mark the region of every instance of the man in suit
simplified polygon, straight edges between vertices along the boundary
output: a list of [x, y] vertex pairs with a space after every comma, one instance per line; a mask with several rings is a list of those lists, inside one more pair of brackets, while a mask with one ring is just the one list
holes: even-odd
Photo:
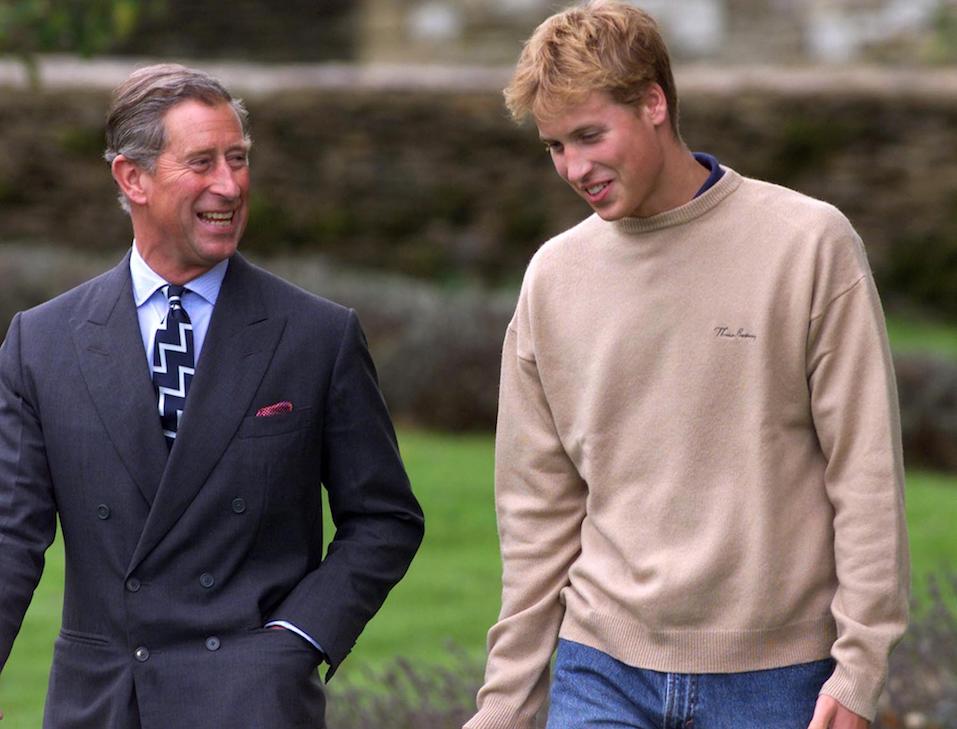
[[[250, 141], [246, 111], [215, 78], [178, 65], [141, 68], [116, 90], [107, 121], [107, 159], [133, 227], [134, 245], [118, 267], [14, 319], [0, 351], [0, 668], [6, 662], [60, 519], [66, 559], [62, 628], [55, 645], [43, 726], [49, 729], [162, 729], [210, 726], [274, 729], [324, 726], [325, 699], [316, 669], [324, 661], [334, 673], [392, 586], [402, 577], [421, 540], [424, 522], [401, 463], [394, 433], [355, 312], [304, 292], [246, 262], [236, 251], [247, 221]], [[320, 483], [326, 487], [336, 532], [323, 558]]]

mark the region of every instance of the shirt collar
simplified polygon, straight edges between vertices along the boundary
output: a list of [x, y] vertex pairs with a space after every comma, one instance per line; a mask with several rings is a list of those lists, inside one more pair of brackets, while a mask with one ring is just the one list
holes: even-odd
[[[130, 267], [135, 305], [140, 307], [159, 289], [168, 283], [154, 271], [148, 265], [140, 254], [134, 240], [130, 260]], [[200, 296], [212, 305], [216, 303], [229, 262], [227, 258], [186, 284], [188, 290]]]
[[693, 155], [697, 162], [709, 170], [709, 176], [695, 195], [695, 198], [703, 194], [709, 189], [723, 176], [724, 172], [718, 161], [713, 155], [706, 153], [694, 152]]

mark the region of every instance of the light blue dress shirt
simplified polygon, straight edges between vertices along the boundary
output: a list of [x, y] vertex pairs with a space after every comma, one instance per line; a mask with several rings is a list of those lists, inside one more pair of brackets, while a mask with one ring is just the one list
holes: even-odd
[[[152, 270], [141, 256], [134, 241], [130, 261], [134, 300], [145, 351], [151, 374], [153, 370], [152, 355], [156, 330], [164, 319], [169, 307], [166, 297], [161, 289], [169, 283]], [[188, 315], [193, 329], [194, 352], [197, 366], [209, 324], [228, 265], [228, 258], [185, 285], [189, 291], [182, 296], [182, 304]]]
[[[130, 267], [134, 300], [144, 347], [151, 375], [153, 371], [152, 357], [155, 334], [168, 312], [168, 301], [162, 290], [168, 283], [149, 267], [140, 254], [134, 239], [130, 261]], [[188, 290], [183, 296], [181, 302], [189, 317], [193, 328], [195, 363], [198, 367], [201, 352], [211, 318], [229, 262], [228, 258], [184, 285]], [[299, 635], [324, 654], [320, 645], [308, 634], [286, 621], [276, 620], [267, 623], [265, 627], [283, 627]]]

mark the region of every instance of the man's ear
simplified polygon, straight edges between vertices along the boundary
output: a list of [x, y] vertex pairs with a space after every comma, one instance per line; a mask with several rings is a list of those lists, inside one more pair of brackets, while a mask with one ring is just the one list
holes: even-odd
[[116, 183], [125, 196], [133, 203], [141, 205], [145, 204], [147, 199], [146, 188], [148, 174], [135, 163], [120, 153], [113, 161], [111, 167], [112, 175]]
[[646, 88], [642, 97], [641, 103], [643, 111], [647, 114], [650, 121], [656, 126], [668, 123], [669, 111], [666, 95], [660, 85], [654, 82], [650, 82]]

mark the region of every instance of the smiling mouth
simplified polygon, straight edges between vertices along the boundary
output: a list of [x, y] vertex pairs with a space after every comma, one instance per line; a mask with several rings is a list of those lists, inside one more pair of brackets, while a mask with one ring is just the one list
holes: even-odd
[[226, 212], [201, 212], [196, 215], [202, 221], [209, 224], [217, 226], [226, 227], [232, 223], [235, 213], [235, 211], [230, 211]]
[[589, 186], [584, 188], [587, 194], [591, 196], [595, 196], [602, 192], [610, 183], [604, 182]]

